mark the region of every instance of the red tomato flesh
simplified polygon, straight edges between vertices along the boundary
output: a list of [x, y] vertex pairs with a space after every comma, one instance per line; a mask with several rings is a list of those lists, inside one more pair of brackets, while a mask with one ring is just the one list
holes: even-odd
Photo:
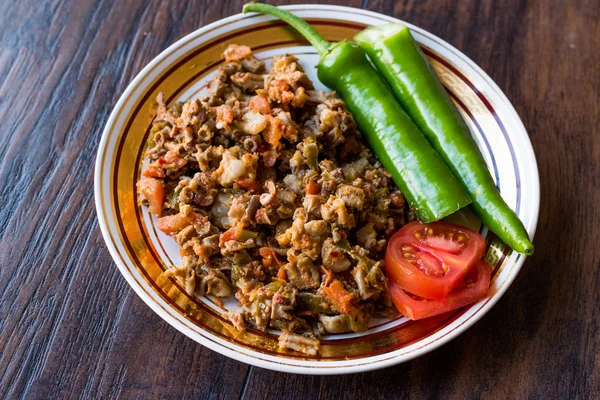
[[490, 264], [483, 260], [479, 260], [476, 265], [467, 275], [460, 285], [453, 290], [443, 300], [430, 300], [419, 297], [407, 292], [393, 282], [389, 282], [388, 287], [394, 303], [396, 307], [403, 315], [412, 320], [417, 320], [449, 312], [479, 301], [485, 298], [489, 289], [492, 269]]
[[158, 216], [162, 213], [163, 205], [165, 194], [164, 185], [162, 181], [152, 178], [146, 177], [138, 181], [136, 185], [137, 189], [147, 200], [149, 204], [148, 211], [153, 214]]
[[391, 238], [388, 244], [385, 257], [385, 268], [388, 278], [403, 289], [418, 296], [429, 299], [441, 300], [453, 289], [458, 286], [468, 272], [485, 254], [485, 241], [477, 232], [461, 226], [442, 222], [437, 222], [426, 224], [417, 221], [406, 225]]
[[442, 254], [446, 262], [456, 261], [464, 264], [474, 263], [485, 255], [486, 250], [484, 238], [477, 232], [462, 226], [439, 221], [426, 224], [416, 221], [406, 225], [398, 232], [407, 237], [417, 248]]

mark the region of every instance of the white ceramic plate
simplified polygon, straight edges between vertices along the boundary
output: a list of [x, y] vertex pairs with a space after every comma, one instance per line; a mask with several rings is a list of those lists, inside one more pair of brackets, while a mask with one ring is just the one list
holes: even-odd
[[[320, 354], [315, 357], [277, 349], [277, 332], [236, 331], [222, 315], [226, 308], [237, 307], [236, 300], [226, 301], [223, 309], [207, 298], [198, 299], [188, 296], [178, 283], [161, 275], [164, 269], [179, 262], [178, 248], [174, 241], [155, 229], [153, 217], [136, 204], [135, 183], [140, 174], [143, 150], [151, 121], [156, 94], [162, 91], [169, 103], [199, 96], [221, 62], [221, 53], [230, 43], [245, 44], [253, 48], [257, 57], [267, 60], [276, 54], [289, 53], [295, 55], [317, 87], [324, 88], [318, 81], [314, 68], [319, 58], [315, 50], [284, 24], [268, 16], [238, 14], [206, 26], [185, 37], [164, 51], [139, 73], [123, 94], [108, 120], [98, 151], [95, 175], [95, 199], [101, 230], [111, 254], [124, 277], [140, 297], [169, 324], [199, 343], [220, 353], [249, 364], [280, 371], [310, 374], [341, 374], [377, 369], [406, 361], [433, 350], [460, 334], [485, 314], [501, 297], [515, 278], [526, 257], [509, 250], [468, 213], [464, 222], [481, 231], [488, 243], [487, 259], [496, 267], [488, 299], [456, 312], [416, 322], [403, 319], [372, 321], [369, 331], [359, 334], [330, 335], [323, 338]], [[539, 207], [539, 181], [535, 157], [525, 129], [511, 104], [494, 82], [466, 56], [439, 38], [419, 28], [409, 25], [446, 87], [467, 121], [505, 200], [518, 214], [532, 237], [535, 231]], [[348, 7], [310, 5], [284, 7], [308, 20], [330, 41], [349, 39], [366, 26], [400, 21], [384, 15]]]

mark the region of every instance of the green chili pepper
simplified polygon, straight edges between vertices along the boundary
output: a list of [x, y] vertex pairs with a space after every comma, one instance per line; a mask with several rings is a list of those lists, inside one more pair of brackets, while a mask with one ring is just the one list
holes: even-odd
[[454, 174], [463, 184], [472, 200], [472, 208], [485, 225], [516, 251], [528, 255], [533, 254], [534, 247], [523, 224], [501, 197], [490, 174], [485, 161], [471, 135], [468, 127], [442, 85], [418, 44], [414, 40], [407, 26], [400, 24], [389, 24], [381, 26], [369, 28], [356, 35], [354, 39], [368, 54], [393, 91], [398, 100]]
[[321, 59], [317, 67], [318, 75], [321, 82], [337, 91], [354, 117], [362, 134], [366, 139], [384, 166], [391, 174], [395, 183], [402, 191], [418, 218], [426, 223], [440, 219], [469, 204], [470, 200], [462, 187], [410, 118], [395, 99], [387, 85], [367, 59], [365, 54], [357, 45], [344, 41], [332, 45], [318, 34], [309, 24], [290, 13], [273, 6], [259, 3], [249, 3], [244, 6], [243, 12], [253, 11], [273, 15], [280, 18], [298, 30], [319, 52]]

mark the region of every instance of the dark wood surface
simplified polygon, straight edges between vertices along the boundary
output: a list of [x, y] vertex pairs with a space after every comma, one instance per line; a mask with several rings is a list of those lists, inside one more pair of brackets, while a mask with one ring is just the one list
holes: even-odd
[[1, 1], [0, 6], [0, 281], [0, 398], [240, 398], [249, 399], [302, 398], [447, 398], [534, 399], [599, 398], [600, 388], [600, 147], [600, 4], [597, 0], [407, 1], [331, 1], [393, 15], [431, 31], [463, 51], [490, 75], [511, 100], [529, 132], [538, 160], [541, 182], [541, 205], [535, 256], [528, 260], [510, 290], [481, 321], [452, 342], [418, 359], [385, 370], [341, 377], [314, 377], [284, 374], [247, 366], [210, 351], [182, 335], [153, 313], [131, 290], [114, 265], [101, 237], [93, 202], [93, 164], [103, 126], [121, 93], [142, 67], [170, 44], [201, 26], [240, 11], [242, 1], [43, 0]]

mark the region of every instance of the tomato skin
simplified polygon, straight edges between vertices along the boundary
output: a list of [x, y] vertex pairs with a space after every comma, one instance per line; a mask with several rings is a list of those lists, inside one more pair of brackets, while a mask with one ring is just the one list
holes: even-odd
[[441, 300], [454, 288], [458, 286], [468, 272], [485, 253], [485, 243], [482, 237], [476, 232], [461, 226], [440, 222], [425, 224], [417, 221], [406, 225], [391, 238], [388, 244], [385, 257], [385, 268], [388, 278], [403, 289], [420, 297], [436, 300]]
[[489, 289], [492, 269], [491, 265], [484, 260], [480, 260], [472, 270], [471, 270], [462, 284], [453, 290], [443, 300], [431, 300], [420, 298], [416, 298], [405, 291], [396, 284], [390, 281], [388, 287], [392, 300], [398, 311], [411, 320], [417, 320], [434, 316], [452, 311], [474, 303], [486, 298]]

